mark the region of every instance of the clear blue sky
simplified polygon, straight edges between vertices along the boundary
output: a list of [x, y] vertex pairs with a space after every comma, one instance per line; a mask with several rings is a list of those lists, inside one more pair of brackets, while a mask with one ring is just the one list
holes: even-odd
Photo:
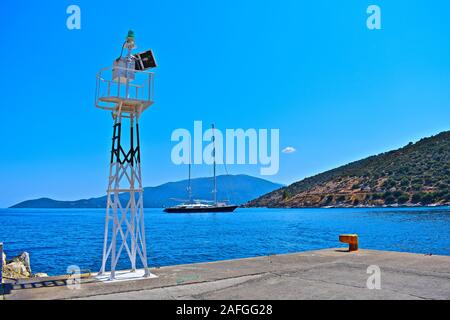
[[[450, 2], [446, 0], [426, 1], [397, 0], [299, 1], [228, 0], [224, 1], [134, 1], [128, 5], [123, 1], [17, 1], [4, 2], [1, 9], [0, 32], [2, 38], [0, 87], [1, 91], [0, 208], [27, 199], [45, 196], [64, 200], [104, 195], [106, 187], [112, 122], [108, 113], [94, 108], [95, 73], [102, 67], [109, 66], [118, 54], [128, 28], [135, 30], [139, 48], [153, 48], [159, 64], [155, 87], [156, 104], [142, 117], [141, 136], [144, 181], [146, 186], [186, 178], [186, 168], [173, 165], [170, 159], [172, 131], [177, 128], [191, 128], [195, 119], [208, 124], [214, 121], [219, 128], [280, 128], [281, 147], [292, 146], [298, 150], [292, 154], [281, 154], [279, 174], [268, 179], [286, 184], [354, 160], [402, 146], [417, 139], [450, 129]], [[369, 31], [366, 27], [366, 7], [375, 3], [382, 8], [382, 31]], [[66, 28], [66, 7], [74, 3], [81, 7], [82, 29], [71, 31]], [[231, 173], [259, 174], [259, 166], [231, 166]], [[194, 175], [206, 175], [211, 171], [209, 167], [197, 167]]]

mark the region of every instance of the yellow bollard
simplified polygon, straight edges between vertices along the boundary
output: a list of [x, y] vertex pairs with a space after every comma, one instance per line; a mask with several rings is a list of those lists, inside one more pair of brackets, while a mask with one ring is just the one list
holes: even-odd
[[358, 250], [358, 235], [356, 234], [343, 234], [339, 236], [339, 241], [345, 243], [349, 244], [349, 252], [356, 251]]

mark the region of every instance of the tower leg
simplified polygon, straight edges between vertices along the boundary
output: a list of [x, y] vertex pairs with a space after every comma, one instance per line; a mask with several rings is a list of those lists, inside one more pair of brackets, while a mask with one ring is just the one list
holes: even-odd
[[112, 186], [113, 181], [114, 181], [112, 173], [114, 168], [114, 164], [112, 162], [110, 165], [108, 182], [107, 203], [105, 218], [104, 237], [103, 253], [102, 258], [102, 263], [101, 268], [99, 274], [101, 275], [105, 272], [108, 254], [107, 252], [108, 248], [109, 223], [111, 219], [110, 212], [112, 208], [111, 194]]
[[[146, 242], [145, 229], [144, 209], [143, 198], [143, 191], [140, 191], [139, 196], [139, 214], [138, 218], [140, 226], [140, 238], [142, 246], [142, 258], [141, 256], [143, 267], [144, 265], [145, 272], [144, 276], [146, 277], [150, 276], [150, 273], [148, 269], [147, 260]], [[138, 173], [139, 177], [140, 189], [143, 190], [142, 184], [141, 173], [141, 166], [139, 162], [138, 165]]]
[[131, 214], [130, 221], [131, 219], [130, 231], [132, 236], [131, 239], [131, 266], [132, 272], [136, 272], [136, 236], [135, 229], [136, 213], [135, 188], [135, 183], [136, 177], [134, 167], [135, 162], [134, 155], [134, 126], [135, 118], [133, 114], [130, 114], [130, 148], [131, 152], [130, 157], [131, 172], [130, 179], [130, 216]]

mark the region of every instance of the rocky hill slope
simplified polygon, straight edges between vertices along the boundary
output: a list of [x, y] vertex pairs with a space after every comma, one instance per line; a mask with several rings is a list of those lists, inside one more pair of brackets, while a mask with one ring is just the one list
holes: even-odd
[[246, 206], [255, 207], [337, 207], [363, 206], [450, 205], [450, 130], [432, 137], [423, 139], [415, 143], [411, 143], [400, 149], [363, 159], [300, 181], [286, 187], [276, 190], [249, 202]]

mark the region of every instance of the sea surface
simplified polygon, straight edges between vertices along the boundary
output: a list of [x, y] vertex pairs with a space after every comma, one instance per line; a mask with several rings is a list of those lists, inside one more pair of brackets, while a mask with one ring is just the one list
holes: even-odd
[[[441, 208], [372, 209], [239, 209], [232, 213], [194, 214], [166, 214], [160, 209], [146, 209], [145, 217], [148, 256], [150, 267], [162, 266], [288, 253], [344, 246], [338, 242], [338, 235], [342, 233], [358, 233], [361, 248], [441, 255], [450, 255], [450, 208]], [[65, 274], [69, 265], [77, 265], [83, 270], [98, 271], [101, 263], [105, 214], [105, 209], [0, 209], [0, 242], [4, 242], [4, 250], [9, 258], [24, 251], [30, 252], [32, 272], [45, 272], [51, 275]], [[129, 267], [126, 259], [120, 259], [119, 268], [124, 269]]]

